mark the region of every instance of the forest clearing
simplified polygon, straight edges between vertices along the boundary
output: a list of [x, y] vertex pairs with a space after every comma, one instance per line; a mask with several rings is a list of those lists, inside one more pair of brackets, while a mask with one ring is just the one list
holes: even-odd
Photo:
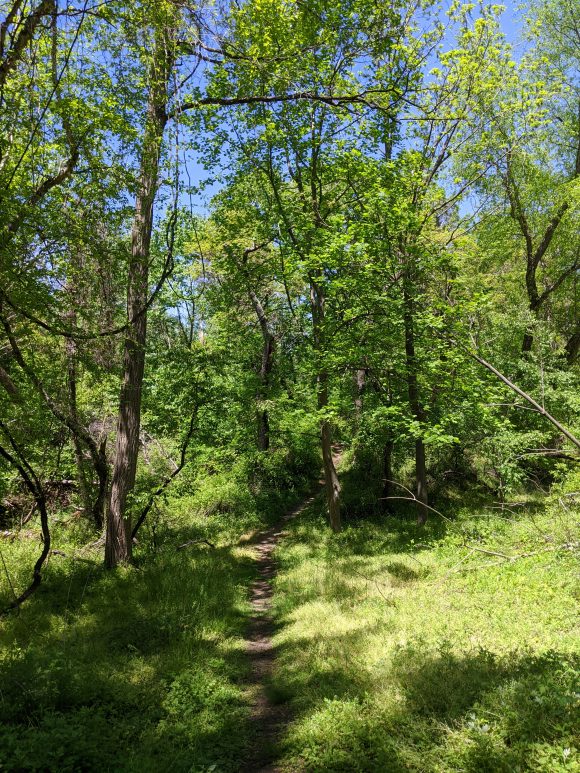
[[580, 771], [580, 649], [578, 557], [580, 538], [580, 0], [532, 0], [528, 3], [338, 0], [0, 0], [0, 771], [180, 771], [191, 773], [428, 772], [506, 773]]

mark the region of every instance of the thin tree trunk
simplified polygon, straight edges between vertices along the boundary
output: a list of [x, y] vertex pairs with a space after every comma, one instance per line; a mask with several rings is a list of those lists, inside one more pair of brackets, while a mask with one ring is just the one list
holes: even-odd
[[18, 389], [12, 380], [7, 372], [0, 365], [0, 383], [8, 394], [12, 401], [16, 403], [22, 403], [22, 397]]
[[366, 384], [366, 369], [362, 368], [356, 369], [355, 378], [355, 384], [356, 394], [354, 402], [355, 412], [357, 427], [360, 422], [363, 408], [363, 396]]
[[248, 292], [250, 298], [260, 325], [263, 341], [262, 355], [259, 376], [259, 387], [256, 394], [258, 427], [258, 450], [267, 451], [270, 445], [269, 411], [263, 407], [264, 400], [268, 399], [270, 375], [272, 369], [275, 346], [275, 338], [272, 332], [264, 309], [257, 295], [250, 286]]
[[[82, 445], [79, 438], [75, 433], [71, 433], [74, 451], [75, 460], [77, 471], [77, 478], [79, 495], [85, 515], [88, 516], [92, 511], [90, 492], [85, 469]], [[69, 402], [69, 411], [74, 420], [78, 423], [77, 390], [76, 343], [73, 338], [66, 338], [67, 375]], [[102, 528], [102, 511], [100, 517], [96, 524], [98, 528]], [[93, 512], [93, 516], [99, 514]]]
[[392, 493], [393, 470], [392, 469], [392, 456], [394, 448], [394, 442], [390, 437], [385, 443], [383, 449], [383, 486], [381, 499], [383, 503], [383, 508], [386, 512], [390, 509], [388, 500]]
[[565, 347], [566, 357], [568, 364], [571, 365], [578, 359], [580, 352], [580, 329], [575, 331], [572, 335], [568, 340]]
[[[418, 380], [418, 369], [415, 349], [414, 326], [414, 303], [409, 287], [409, 278], [407, 273], [403, 280], [403, 286], [405, 345], [409, 406], [416, 421], [422, 423], [425, 419], [424, 411], [419, 397]], [[415, 442], [416, 489], [417, 505], [417, 522], [421, 525], [426, 522], [428, 513], [428, 492], [424, 443], [422, 438], [418, 437]]]
[[[341, 509], [341, 486], [334, 463], [332, 452], [332, 429], [330, 421], [323, 417], [320, 424], [321, 447], [323, 460], [323, 467], [330, 526], [334, 532], [340, 532], [342, 528]], [[315, 281], [311, 279], [311, 299], [314, 339], [315, 347], [320, 358], [324, 353], [324, 297], [322, 289]], [[319, 411], [323, 411], [328, 407], [329, 397], [329, 380], [328, 373], [325, 367], [321, 367], [317, 376], [317, 403]]]
[[471, 357], [493, 374], [517, 394], [531, 404], [538, 413], [547, 419], [569, 440], [580, 450], [580, 439], [577, 438], [557, 420], [542, 406], [535, 400], [510, 380], [492, 365], [480, 356], [473, 352], [466, 350]]
[[45, 493], [37, 475], [25, 458], [6, 425], [0, 420], [0, 428], [6, 436], [14, 454], [0, 444], [0, 456], [17, 469], [25, 485], [33, 496], [40, 515], [42, 546], [41, 553], [33, 568], [33, 578], [27, 589], [23, 592], [10, 603], [5, 611], [16, 608], [26, 600], [37, 588], [40, 584], [42, 579], [41, 570], [50, 553], [51, 539]]
[[171, 33], [166, 29], [156, 31], [152, 64], [150, 68], [148, 106], [141, 157], [140, 179], [131, 236], [131, 254], [128, 276], [127, 307], [128, 319], [132, 321], [125, 338], [123, 356], [123, 373], [120, 400], [114, 465], [107, 522], [105, 552], [105, 565], [110, 568], [130, 561], [132, 557], [131, 521], [128, 498], [134, 487], [138, 455], [142, 389], [145, 362], [150, 246], [153, 223], [153, 212], [163, 135], [167, 119], [166, 108], [168, 83], [173, 63]]
[[532, 349], [534, 338], [530, 328], [528, 328], [525, 333], [522, 342], [522, 350], [521, 348], [522, 353], [529, 353]]
[[[553, 284], [541, 292], [538, 286], [537, 273], [538, 268], [553, 239], [563, 218], [570, 206], [569, 202], [564, 202], [558, 207], [538, 242], [534, 244], [534, 238], [527, 213], [521, 199], [517, 183], [512, 174], [511, 150], [506, 156], [507, 168], [504, 184], [510, 204], [511, 217], [517, 222], [525, 242], [526, 260], [525, 282], [528, 299], [529, 309], [535, 318], [539, 319], [541, 308], [548, 297], [562, 284], [565, 279], [576, 271], [578, 266], [576, 261], [562, 272]], [[527, 327], [522, 342], [522, 353], [529, 353], [533, 345], [534, 337], [532, 327]], [[572, 178], [579, 173], [577, 164]]]
[[[49, 394], [34, 369], [28, 365], [22, 353], [7, 317], [2, 316], [0, 307], [0, 318], [5, 330], [15, 359], [55, 417], [70, 430], [71, 434], [86, 445], [89, 451], [93, 465], [97, 474], [99, 483], [98, 493], [93, 509], [93, 514], [103, 514], [109, 477], [109, 469], [103, 443], [99, 448], [88, 430], [78, 421], [78, 417], [72, 415], [69, 410], [64, 410]], [[95, 515], [95, 520], [102, 519], [102, 515]]]
[[416, 476], [416, 494], [418, 502], [417, 511], [417, 524], [422, 525], [427, 521], [428, 507], [428, 489], [426, 471], [425, 448], [424, 442], [421, 438], [417, 438], [415, 442]]
[[[260, 370], [260, 388], [258, 394], [258, 401], [261, 406], [267, 398], [269, 389], [269, 377], [273, 365], [274, 343], [274, 339], [272, 335], [268, 334], [264, 339], [261, 369]], [[259, 407], [258, 447], [262, 451], [268, 451], [270, 444], [270, 437], [269, 414], [267, 408]]]

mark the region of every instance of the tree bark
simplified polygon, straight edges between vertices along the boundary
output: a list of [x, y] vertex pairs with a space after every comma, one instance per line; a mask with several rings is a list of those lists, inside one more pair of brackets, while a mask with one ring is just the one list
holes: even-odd
[[[90, 492], [85, 469], [82, 446], [79, 437], [71, 432], [77, 473], [77, 479], [80, 498], [85, 515], [92, 514], [98, 528], [103, 526], [102, 511], [93, 511], [91, 504]], [[66, 338], [67, 377], [69, 400], [69, 411], [74, 420], [78, 423], [77, 390], [76, 343], [73, 338]]]
[[467, 353], [480, 364], [492, 373], [517, 394], [531, 404], [538, 413], [547, 419], [567, 438], [580, 450], [580, 440], [576, 437], [558, 421], [541, 405], [488, 362], [474, 352], [467, 350]]
[[127, 310], [128, 319], [132, 320], [124, 342], [122, 383], [120, 395], [115, 456], [107, 521], [105, 551], [105, 564], [109, 569], [132, 560], [131, 518], [128, 498], [134, 487], [138, 456], [142, 390], [145, 362], [150, 246], [153, 223], [153, 215], [162, 141], [167, 119], [167, 90], [173, 64], [171, 32], [168, 28], [156, 31], [152, 63], [149, 72], [149, 95], [140, 166], [140, 177], [131, 236], [131, 254], [128, 273]]
[[[525, 242], [526, 262], [525, 285], [528, 298], [528, 308], [535, 318], [539, 318], [540, 310], [547, 299], [578, 267], [577, 261], [562, 271], [552, 285], [546, 288], [541, 293], [538, 284], [537, 273], [540, 263], [550, 246], [554, 236], [564, 216], [571, 206], [568, 202], [562, 203], [555, 212], [547, 226], [538, 243], [534, 246], [534, 238], [527, 214], [521, 200], [518, 187], [512, 174], [511, 155], [507, 155], [507, 169], [505, 179], [505, 188], [509, 199], [511, 216], [518, 224]], [[528, 327], [524, 334], [521, 349], [522, 353], [529, 353], [532, 349], [534, 338], [532, 329]], [[579, 173], [577, 167], [573, 177]]]
[[565, 347], [566, 357], [568, 364], [571, 365], [578, 359], [580, 352], [580, 328], [571, 335], [567, 342]]
[[[54, 0], [44, 0], [25, 18], [16, 19], [21, 3], [15, 2], [0, 27], [0, 90], [4, 88], [8, 75], [16, 66], [22, 57], [25, 50], [31, 41], [43, 18], [52, 14], [55, 6]], [[6, 38], [9, 26], [16, 22], [11, 49], [5, 51]]]
[[69, 410], [64, 410], [49, 394], [34, 369], [28, 365], [22, 353], [7, 317], [2, 316], [2, 310], [0, 306], [0, 320], [6, 332], [15, 360], [31, 382], [50, 410], [57, 419], [70, 430], [71, 434], [86, 445], [89, 451], [99, 482], [97, 497], [93, 507], [93, 513], [103, 513], [105, 505], [109, 476], [109, 468], [105, 453], [104, 444], [98, 447], [90, 433], [80, 422], [77, 416], [71, 414]]
[[[317, 406], [322, 415], [320, 423], [321, 451], [322, 449], [324, 477], [330, 526], [334, 532], [340, 532], [342, 528], [341, 509], [341, 486], [334, 463], [332, 452], [332, 429], [330, 421], [325, 417], [323, 413], [328, 406], [329, 400], [329, 379], [327, 369], [322, 365], [317, 375]], [[319, 284], [311, 276], [311, 303], [315, 347], [320, 359], [324, 354], [324, 332], [325, 300], [323, 291]]]
[[253, 289], [249, 288], [248, 293], [257, 316], [262, 333], [263, 343], [261, 363], [259, 373], [259, 386], [256, 397], [257, 403], [258, 431], [258, 450], [267, 451], [270, 445], [270, 437], [269, 414], [267, 409], [263, 407], [264, 401], [268, 398], [270, 375], [272, 369], [275, 346], [275, 338], [272, 332], [262, 304]]
[[360, 424], [363, 408], [363, 397], [366, 385], [366, 378], [367, 372], [365, 368], [357, 368], [355, 375], [355, 384], [356, 394], [354, 402], [355, 411], [355, 415], [357, 426]]
[[41, 553], [33, 568], [33, 578], [27, 589], [23, 592], [10, 603], [5, 611], [16, 608], [26, 600], [37, 588], [40, 584], [42, 579], [41, 570], [49, 554], [51, 545], [51, 539], [45, 493], [40, 480], [31, 466], [28, 462], [5, 424], [0, 420], [0, 428], [6, 436], [14, 454], [0, 444], [0, 456], [17, 469], [25, 485], [33, 496], [40, 515], [42, 546]]
[[264, 307], [252, 285], [252, 279], [248, 270], [248, 256], [266, 247], [271, 242], [264, 242], [245, 249], [241, 261], [240, 269], [245, 279], [248, 295], [259, 323], [263, 341], [261, 362], [258, 374], [259, 380], [259, 386], [256, 394], [257, 412], [257, 445], [259, 451], [267, 451], [270, 446], [270, 430], [268, 410], [262, 405], [268, 397], [270, 378], [270, 374], [273, 366], [275, 345], [276, 341]]

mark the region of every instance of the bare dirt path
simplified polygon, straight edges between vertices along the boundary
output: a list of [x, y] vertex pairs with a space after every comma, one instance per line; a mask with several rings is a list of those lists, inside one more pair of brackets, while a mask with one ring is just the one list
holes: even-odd
[[247, 636], [247, 651], [251, 664], [250, 686], [253, 694], [252, 721], [256, 729], [255, 740], [241, 769], [242, 773], [279, 773], [280, 769], [276, 765], [276, 744], [282, 732], [291, 719], [288, 705], [272, 703], [268, 697], [265, 685], [273, 671], [275, 655], [272, 639], [274, 632], [274, 623], [270, 612], [273, 594], [272, 581], [276, 574], [276, 566], [273, 556], [273, 552], [280, 538], [286, 534], [285, 525], [298, 515], [312, 503], [316, 495], [312, 495], [293, 510], [287, 514], [274, 526], [258, 534], [252, 541], [256, 549], [259, 577], [251, 586], [250, 599], [252, 610]]

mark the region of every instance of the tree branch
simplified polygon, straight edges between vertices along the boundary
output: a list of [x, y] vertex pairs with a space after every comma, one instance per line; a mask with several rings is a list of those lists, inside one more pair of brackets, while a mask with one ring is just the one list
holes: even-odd
[[134, 539], [152, 507], [156, 497], [163, 493], [184, 467], [186, 459], [186, 453], [190, 443], [195, 427], [195, 423], [199, 406], [196, 405], [194, 412], [191, 417], [187, 433], [181, 447], [180, 462], [172, 472], [151, 495], [147, 503], [136, 522], [131, 534], [131, 538]]
[[[4, 87], [9, 73], [16, 65], [21, 57], [24, 50], [31, 40], [35, 32], [43, 17], [52, 14], [54, 7], [54, 0], [43, 0], [40, 4], [25, 20], [12, 48], [0, 63], [0, 90]], [[14, 10], [18, 4], [15, 3], [10, 13], [3, 24], [1, 34], [2, 44], [4, 44], [5, 36], [8, 25], [15, 15]]]
[[5, 613], [20, 606], [37, 588], [40, 584], [42, 579], [41, 570], [50, 551], [51, 540], [46, 503], [45, 493], [37, 475], [24, 457], [16, 442], [5, 424], [0, 420], [0, 428], [7, 438], [15, 454], [10, 453], [6, 448], [0, 445], [0, 456], [3, 458], [17, 470], [26, 486], [33, 496], [40, 513], [41, 527], [43, 546], [41, 553], [34, 566], [32, 581], [26, 590], [6, 607], [3, 611]]
[[488, 370], [511, 389], [533, 406], [535, 410], [547, 419], [567, 438], [580, 450], [580, 440], [576, 437], [559, 422], [547, 411], [529, 395], [511, 381], [491, 364], [474, 352], [465, 349], [468, 355]]

